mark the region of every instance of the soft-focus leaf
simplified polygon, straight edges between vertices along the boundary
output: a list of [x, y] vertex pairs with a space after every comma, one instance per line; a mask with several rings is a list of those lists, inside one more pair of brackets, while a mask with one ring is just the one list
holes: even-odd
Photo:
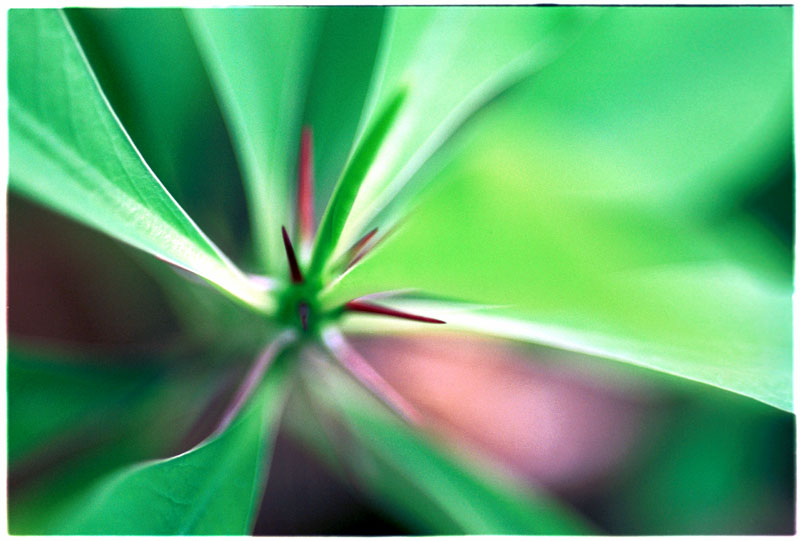
[[615, 487], [617, 504], [605, 511], [610, 523], [620, 535], [790, 535], [795, 532], [793, 484], [796, 459], [793, 450], [796, 420], [794, 416], [730, 394], [706, 392], [662, 409], [649, 430], [645, 451], [630, 461], [628, 470]]
[[288, 364], [280, 363], [272, 367], [261, 387], [229, 427], [221, 433], [214, 435], [193, 449], [175, 457], [136, 465], [108, 477], [75, 501], [60, 520], [53, 523], [54, 532], [74, 534], [158, 535], [181, 534], [247, 534], [252, 526], [254, 509], [258, 503], [266, 466], [271, 452], [272, 434], [288, 390]]
[[193, 356], [191, 365], [178, 358], [162, 358], [158, 364], [152, 358], [100, 358], [84, 355], [77, 357], [24, 349], [14, 345], [10, 359], [8, 397], [9, 411], [9, 451], [16, 456], [9, 466], [9, 528], [12, 533], [22, 535], [41, 534], [52, 529], [48, 525], [68, 501], [103, 476], [126, 465], [186, 449], [191, 443], [182, 444], [193, 424], [220, 386], [220, 376], [206, 359]]
[[343, 245], [348, 245], [364, 232], [365, 225], [385, 206], [395, 202], [396, 196], [426, 163], [459, 129], [472, 116], [500, 94], [545, 64], [558, 54], [584, 20], [592, 15], [592, 10], [570, 8], [532, 9], [521, 7], [504, 8], [456, 7], [410, 7], [395, 10], [382, 54], [383, 70], [377, 75], [368, 106], [372, 106], [372, 113], [380, 112], [401, 88], [407, 91], [407, 102], [388, 135], [386, 142], [365, 179], [343, 237]]
[[313, 129], [314, 141], [315, 194], [318, 216], [322, 214], [351, 151], [369, 87], [372, 81], [384, 28], [388, 23], [387, 8], [358, 6], [330, 8], [323, 10], [324, 18], [319, 37], [316, 55], [306, 98], [303, 123]]
[[[544, 316], [540, 322], [535, 317], [507, 307], [485, 306], [474, 308], [456, 303], [431, 300], [396, 300], [385, 304], [400, 309], [446, 320], [448, 331], [458, 330], [535, 343], [652, 369], [709, 384], [753, 398], [787, 411], [793, 411], [791, 382], [792, 368], [786, 353], [791, 349], [786, 318], [791, 306], [790, 294], [786, 291], [780, 293], [734, 272], [726, 276], [725, 269], [711, 270], [709, 275], [695, 279], [677, 276], [667, 277], [668, 285], [684, 287], [692, 293], [681, 297], [686, 307], [705, 302], [712, 304], [707, 310], [750, 312], [748, 324], [757, 330], [737, 329], [749, 333], [736, 335], [735, 322], [712, 322], [715, 326], [712, 331], [708, 314], [692, 314], [696, 318], [705, 317], [704, 327], [708, 332], [718, 331], [719, 336], [680, 336], [672, 342], [651, 343], [593, 329], [590, 323], [583, 327], [550, 322]], [[345, 323], [345, 329], [356, 332], [419, 332], [419, 327], [402, 321], [377, 322], [373, 319], [357, 317]], [[784, 323], [776, 328], [768, 328], [773, 313], [784, 314]], [[727, 298], [726, 286], [738, 285], [739, 298]], [[759, 313], [768, 319], [759, 322]], [[694, 341], [688, 346], [683, 346], [689, 340]], [[753, 337], [757, 331], [765, 334]]]
[[144, 366], [89, 365], [72, 359], [55, 363], [39, 355], [13, 349], [8, 352], [7, 377], [8, 416], [8, 458], [12, 465], [20, 459], [47, 446], [52, 438], [78, 432], [101, 417], [110, 417], [121, 412], [129, 402], [151, 387], [155, 380], [152, 373], [148, 373]]
[[755, 172], [776, 159], [775, 150], [784, 151], [783, 142], [791, 135], [792, 65], [792, 10], [788, 7], [740, 7], [681, 9], [667, 8], [604, 8], [602, 16], [581, 35], [579, 41], [520, 91], [520, 105], [506, 117], [509, 139], [522, 137], [530, 152], [548, 161], [558, 171], [566, 161], [593, 163], [597, 171], [560, 179], [565, 189], [601, 195], [604, 191], [609, 198], [648, 202], [655, 207], [686, 214], [696, 211], [695, 201], [714, 206], [734, 193], [732, 187], [760, 180]]
[[[322, 295], [330, 307], [367, 293], [411, 287], [435, 295], [502, 307], [475, 314], [455, 316], [418, 307], [408, 309], [476, 330], [538, 342], [642, 365], [739, 392], [785, 409], [791, 409], [791, 286], [786, 278], [791, 272], [767, 274], [759, 267], [746, 267], [739, 259], [740, 246], [695, 221], [628, 202], [612, 202], [602, 195], [563, 192], [567, 171], [591, 169], [592, 163], [557, 168], [513, 144], [492, 145], [490, 137], [497, 132], [485, 131], [487, 138], [471, 149], [471, 158], [443, 172], [450, 180], [414, 214], [407, 224]], [[750, 228], [752, 259], [779, 268], [784, 260], [776, 257], [775, 240]]]
[[[604, 46], [582, 53], [593, 61], [583, 61], [574, 50], [540, 73], [525, 90], [474, 129], [479, 132], [458, 159], [438, 176], [443, 190], [429, 198], [402, 229], [323, 295], [332, 306], [365, 293], [409, 287], [446, 297], [505, 307], [482, 313], [440, 317], [453, 324], [630, 362], [729, 389], [785, 409], [791, 409], [791, 284], [779, 243], [752, 219], [738, 220], [736, 232], [720, 231], [710, 226], [718, 209], [708, 197], [716, 187], [719, 199], [730, 197], [744, 159], [757, 162], [772, 154], [769, 147], [787, 136], [790, 33], [781, 9], [762, 9], [745, 18], [738, 10], [614, 10], [607, 11], [583, 39]], [[640, 144], [645, 137], [650, 146], [623, 160], [619, 152]], [[734, 58], [721, 39], [737, 50], [751, 44]], [[637, 114], [650, 118], [647, 124], [631, 116]], [[562, 106], [562, 95], [574, 101]], [[594, 132], [593, 146], [585, 143]]]
[[[504, 475], [484, 469], [465, 457], [459, 457], [440, 448], [380, 405], [361, 388], [331, 366], [320, 364], [307, 374], [308, 392], [312, 394], [312, 423], [298, 408], [290, 418], [296, 431], [317, 448], [326, 449], [330, 460], [346, 460], [347, 464], [333, 463], [344, 470], [360, 489], [372, 495], [399, 519], [430, 534], [575, 534], [591, 532], [590, 527], [574, 513], [541, 494], [522, 487]], [[334, 440], [339, 449], [329, 447]]]
[[313, 276], [324, 269], [324, 265], [328, 262], [336, 246], [358, 193], [360, 187], [392, 124], [403, 105], [406, 95], [402, 88], [386, 106], [366, 133], [351, 157], [343, 173], [334, 190], [319, 227], [309, 272]]
[[304, 100], [316, 49], [316, 42], [322, 22], [322, 10], [297, 7], [293, 8], [213, 9], [187, 10], [186, 15], [196, 37], [200, 51], [214, 84], [233, 137], [244, 178], [256, 251], [263, 271], [283, 271], [285, 263], [280, 233], [281, 226], [289, 223], [291, 212], [287, 204], [292, 193], [299, 147]]
[[57, 10], [12, 10], [9, 14], [9, 89], [10, 187], [26, 196], [173, 264], [197, 274], [242, 300], [261, 309], [270, 308], [270, 301], [265, 292], [254, 285], [213, 245], [176, 203], [143, 161], [108, 105], [63, 13]]
[[178, 9], [66, 9], [66, 14], [111, 106], [145, 160], [170, 193], [209, 237], [235, 260], [239, 261], [250, 241], [243, 189], [234, 154], [214, 93], [182, 10]]
[[[260, 313], [245, 309], [227, 297], [220, 295], [204, 283], [195, 281], [187, 281], [186, 277], [153, 261], [142, 259], [139, 263], [158, 283], [163, 290], [165, 299], [177, 316], [182, 331], [178, 347], [185, 351], [200, 351], [214, 358], [225, 359], [246, 359], [263, 345], [266, 337], [277, 333], [280, 329], [279, 322], [264, 317]], [[263, 279], [264, 284], [271, 289], [275, 287], [274, 280]]]

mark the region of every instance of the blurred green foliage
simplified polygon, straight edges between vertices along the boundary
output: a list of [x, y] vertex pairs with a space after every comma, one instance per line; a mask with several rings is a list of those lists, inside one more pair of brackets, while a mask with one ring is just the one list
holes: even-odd
[[[791, 327], [793, 204], [791, 8], [377, 7], [361, 8], [10, 10], [9, 15], [10, 190], [148, 253], [107, 248], [112, 242], [10, 198], [10, 349], [8, 359], [9, 524], [11, 533], [246, 533], [251, 531], [284, 398], [305, 389], [282, 418], [287, 429], [409, 531], [423, 533], [584, 533], [598, 530], [624, 534], [787, 533], [794, 528]], [[299, 136], [303, 124], [315, 130], [316, 214], [330, 213], [313, 254], [301, 253], [301, 262], [320, 282], [320, 302], [332, 311], [359, 295], [410, 287], [418, 294], [386, 304], [421, 308], [455, 329], [556, 348], [577, 364], [598, 368], [605, 360], [622, 361], [633, 396], [639, 382], [650, 391], [648, 424], [620, 474], [611, 477], [601, 501], [567, 495], [561, 500], [396, 419], [362, 388], [348, 381], [317, 346], [290, 348], [228, 431], [206, 440], [249, 362], [280, 329], [277, 292], [287, 280], [279, 227], [293, 224]], [[69, 353], [43, 333], [18, 332], [17, 322], [43, 310], [16, 291], [54, 290], [68, 280], [51, 268], [46, 288], [29, 284], [14, 262], [44, 252], [30, 224], [42, 221], [69, 254], [95, 253], [86, 266], [110, 285], [102, 291], [132, 326], [166, 319], [146, 310], [126, 310], [124, 291], [158, 286], [179, 327], [161, 344], [130, 352]], [[372, 226], [387, 236], [365, 259], [339, 278], [322, 271]], [[351, 332], [391, 333], [420, 328], [354, 317], [337, 324]], [[120, 274], [106, 255], [135, 269]], [[189, 281], [162, 261], [197, 275]], [[654, 373], [699, 381], [735, 394]], [[48, 345], [25, 345], [26, 333]], [[267, 274], [272, 282], [254, 280], [249, 273]]]

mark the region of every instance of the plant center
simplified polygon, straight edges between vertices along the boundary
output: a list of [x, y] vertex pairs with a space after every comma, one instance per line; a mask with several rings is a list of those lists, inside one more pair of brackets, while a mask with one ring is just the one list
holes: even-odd
[[288, 326], [296, 328], [303, 334], [317, 334], [322, 323], [331, 320], [335, 317], [335, 313], [329, 312], [323, 312], [318, 300], [318, 293], [321, 288], [320, 282], [304, 280], [300, 283], [290, 282], [279, 295], [279, 305], [278, 318]]

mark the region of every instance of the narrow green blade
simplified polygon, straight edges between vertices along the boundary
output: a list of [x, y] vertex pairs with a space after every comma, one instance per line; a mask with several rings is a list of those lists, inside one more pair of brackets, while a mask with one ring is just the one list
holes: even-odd
[[314, 277], [321, 273], [328, 262], [336, 247], [362, 183], [398, 113], [402, 106], [406, 96], [405, 90], [401, 89], [386, 106], [360, 142], [350, 159], [331, 197], [319, 228], [310, 266], [309, 274]]
[[57, 10], [10, 10], [9, 15], [9, 107], [10, 187], [40, 203], [202, 277], [241, 300], [260, 309], [270, 309], [272, 302], [266, 293], [248, 280], [191, 221], [145, 164], [107, 103], [63, 13]]
[[330, 8], [324, 10], [324, 19], [319, 37], [316, 56], [306, 99], [303, 123], [313, 131], [314, 147], [315, 196], [318, 221], [325, 208], [354, 144], [356, 133], [379, 58], [381, 40], [388, 22], [387, 8], [358, 6]]

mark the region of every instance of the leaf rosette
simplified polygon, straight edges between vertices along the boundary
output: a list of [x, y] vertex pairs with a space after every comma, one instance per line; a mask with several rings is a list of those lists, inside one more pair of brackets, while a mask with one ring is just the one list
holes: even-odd
[[[348, 340], [351, 335], [459, 332], [534, 344], [699, 381], [791, 412], [791, 276], [774, 235], [750, 214], [719, 222], [711, 219], [760, 182], [756, 174], [791, 135], [791, 27], [784, 10], [533, 8], [295, 8], [104, 11], [14, 9], [9, 14], [9, 112], [10, 190], [135, 248], [209, 287], [181, 283], [159, 263], [153, 274], [191, 317], [256, 317], [241, 327], [260, 347], [209, 436], [180, 455], [104, 471], [42, 506], [11, 503], [11, 526], [14, 533], [241, 534], [251, 531], [278, 423], [293, 389], [315, 413], [285, 416], [309, 444], [346, 464], [336, 443], [339, 430], [370, 459], [359, 468], [343, 465], [361, 488], [416, 525], [440, 533], [583, 533], [589, 528], [574, 512], [542, 493], [453, 453], [432, 436], [424, 414], [388, 382]], [[211, 240], [232, 223], [213, 199], [220, 182], [201, 182], [202, 168], [186, 159], [188, 143], [205, 124], [224, 119], [241, 176], [250, 227], [239, 258], [230, 258]], [[61, 428], [40, 422], [19, 430], [14, 418], [32, 408], [16, 385], [45, 388], [55, 380], [12, 347], [9, 357], [9, 444], [13, 461]], [[102, 369], [90, 376], [122, 392], [128, 387]], [[145, 37], [158, 43], [138, 53]], [[79, 407], [64, 426], [84, 415]]]

